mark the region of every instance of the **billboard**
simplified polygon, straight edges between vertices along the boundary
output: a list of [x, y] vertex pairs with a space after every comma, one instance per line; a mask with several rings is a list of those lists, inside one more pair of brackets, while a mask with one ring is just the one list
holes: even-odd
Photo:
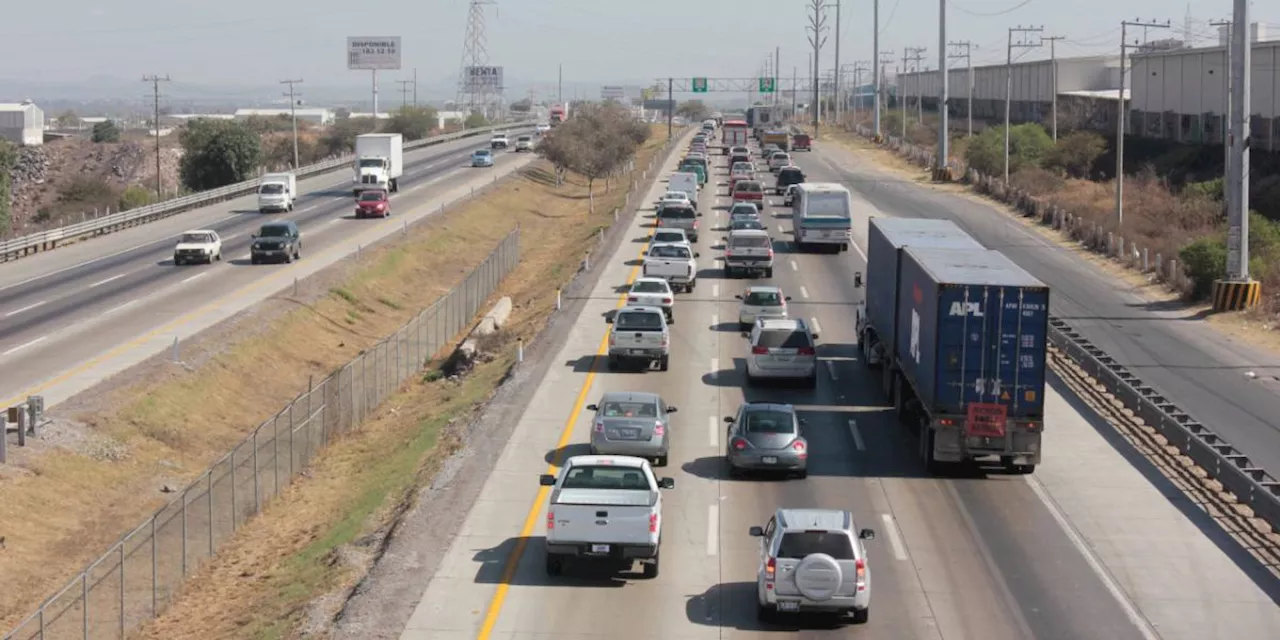
[[623, 86], [613, 86], [607, 85], [601, 87], [601, 96], [602, 100], [621, 100], [625, 97], [626, 93]]
[[347, 37], [348, 69], [353, 70], [397, 70], [401, 68], [401, 36], [369, 36], [367, 37]]
[[490, 92], [497, 92], [502, 90], [504, 86], [503, 79], [503, 67], [497, 66], [468, 66], [465, 71], [467, 77], [466, 84], [467, 91], [475, 93]]

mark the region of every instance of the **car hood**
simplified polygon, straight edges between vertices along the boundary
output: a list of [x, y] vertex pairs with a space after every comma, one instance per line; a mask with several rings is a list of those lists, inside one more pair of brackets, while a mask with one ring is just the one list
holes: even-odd
[[357, 204], [358, 207], [367, 208], [374, 208], [378, 206], [384, 205], [387, 203], [384, 201], [358, 201]]
[[206, 250], [211, 249], [215, 246], [211, 243], [178, 243], [175, 248], [175, 251], [186, 250]]

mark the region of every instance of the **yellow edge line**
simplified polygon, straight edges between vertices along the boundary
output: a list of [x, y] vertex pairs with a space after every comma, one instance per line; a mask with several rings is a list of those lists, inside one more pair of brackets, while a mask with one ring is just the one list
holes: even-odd
[[[550, 488], [541, 486], [527, 515], [517, 541], [507, 560], [498, 585], [490, 601], [477, 640], [488, 640], [499, 618], [510, 586], [537, 522], [542, 505], [547, 499]], [[564, 449], [573, 435], [576, 423], [595, 379], [600, 356], [607, 355], [607, 343], [609, 331], [603, 337], [565, 425], [556, 446], [556, 454], [546, 472], [554, 475], [563, 463]], [[641, 266], [634, 266], [625, 282], [629, 287], [637, 277]], [[627, 294], [623, 293], [619, 297], [616, 308], [625, 306]], [[646, 241], [639, 253], [642, 259], [646, 253], [650, 242]]]
[[[267, 286], [271, 281], [271, 277], [295, 271], [309, 263], [299, 263], [295, 262], [263, 279], [257, 280], [195, 310], [181, 316], [151, 331], [100, 354], [81, 364], [60, 373], [0, 403], [0, 407], [9, 407], [24, 401], [28, 396], [40, 394], [67, 380], [145, 343], [160, 335], [177, 329], [189, 323], [196, 317], [224, 305], [229, 298], [240, 297]], [[318, 259], [323, 261], [337, 253], [339, 259], [354, 252], [340, 247], [332, 247], [318, 254]], [[377, 223], [383, 226], [403, 226], [401, 218], [388, 218]], [[376, 243], [391, 237], [391, 232], [375, 238], [371, 243]], [[438, 205], [427, 207], [425, 204], [413, 210], [424, 207], [428, 209], [428, 215], [437, 209]], [[282, 291], [289, 286], [287, 282], [280, 285], [278, 291]], [[423, 216], [417, 222], [425, 220], [427, 216]], [[333, 265], [324, 265], [322, 269]], [[376, 226], [367, 231], [373, 231]]]

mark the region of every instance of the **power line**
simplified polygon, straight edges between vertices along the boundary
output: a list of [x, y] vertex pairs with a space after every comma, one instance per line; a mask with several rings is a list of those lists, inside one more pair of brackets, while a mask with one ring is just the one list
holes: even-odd
[[1056, 42], [1066, 38], [1062, 36], [1042, 36], [1041, 40], [1049, 42], [1050, 46], [1050, 56], [1052, 79], [1051, 124], [1051, 137], [1055, 143], [1058, 139], [1058, 102], [1057, 98], [1058, 92], [1058, 70], [1056, 62]]
[[295, 170], [299, 167], [298, 132], [296, 110], [298, 102], [298, 98], [301, 94], [295, 92], [295, 85], [303, 83], [301, 78], [296, 80], [282, 80], [279, 84], [287, 84], [289, 88], [287, 95], [289, 98], [292, 124], [293, 140], [293, 167]]
[[153, 87], [152, 93], [154, 108], [153, 124], [155, 136], [156, 191], [158, 200], [163, 199], [163, 180], [161, 170], [160, 127], [159, 101], [161, 96], [159, 88], [159, 82], [170, 82], [169, 76], [162, 77], [154, 75], [142, 77], [142, 81], [152, 83]]
[[[1005, 186], [1009, 185], [1010, 163], [1010, 145], [1012, 78], [1013, 50], [1017, 48], [1029, 49], [1042, 46], [1039, 41], [1031, 42], [1026, 39], [1029, 34], [1040, 34], [1044, 31], [1043, 27], [1023, 27], [1018, 26], [1007, 30], [1006, 91], [1004, 127], [1003, 173], [1003, 181]], [[1015, 44], [1013, 37], [1015, 33], [1020, 34], [1023, 38]]]
[[947, 43], [956, 50], [947, 57], [951, 59], [964, 59], [966, 64], [967, 101], [966, 105], [967, 119], [967, 136], [972, 137], [973, 133], [973, 93], [974, 89], [972, 59], [972, 49], [979, 47], [970, 41], [959, 41]]
[[[397, 80], [396, 83], [400, 85], [402, 96], [402, 108], [407, 107], [408, 105], [408, 98], [410, 90], [410, 87], [416, 84], [414, 80]], [[417, 90], [415, 86], [413, 90]]]
[[992, 12], [979, 12], [966, 9], [960, 5], [954, 5], [956, 9], [965, 14], [977, 17], [994, 17], [1008, 14], [1016, 11], [1028, 5], [1035, 0], [1023, 0], [1015, 5], [1005, 9]]
[[1121, 21], [1120, 74], [1120, 85], [1117, 103], [1116, 176], [1115, 206], [1117, 230], [1121, 228], [1123, 221], [1123, 189], [1124, 175], [1123, 162], [1125, 127], [1128, 114], [1125, 98], [1126, 53], [1128, 48], [1139, 46], [1127, 44], [1127, 28], [1131, 26], [1141, 27], [1145, 30], [1151, 28], [1170, 28], [1171, 24], [1167, 20], [1164, 24], [1153, 22], [1135, 21]]

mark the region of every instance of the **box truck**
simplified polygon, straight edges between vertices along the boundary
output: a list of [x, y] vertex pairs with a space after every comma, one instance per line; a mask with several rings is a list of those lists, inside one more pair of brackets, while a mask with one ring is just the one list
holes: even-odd
[[403, 172], [403, 138], [401, 134], [390, 134], [372, 133], [357, 136], [355, 142], [355, 158], [353, 184], [353, 194], [358, 197], [361, 192], [368, 189], [381, 189], [390, 193], [398, 191], [398, 181]]
[[999, 252], [987, 250], [954, 225], [910, 221], [920, 227], [894, 229], [890, 220], [874, 219], [869, 236], [866, 303], [857, 313], [859, 338], [867, 363], [880, 367], [882, 385], [904, 425], [918, 435], [919, 453], [931, 473], [944, 474], [959, 462], [994, 459], [1011, 473], [1032, 474], [1041, 456], [1050, 289]]
[[295, 173], [267, 173], [260, 177], [258, 192], [258, 209], [261, 214], [270, 211], [292, 211], [297, 197], [297, 182]]

